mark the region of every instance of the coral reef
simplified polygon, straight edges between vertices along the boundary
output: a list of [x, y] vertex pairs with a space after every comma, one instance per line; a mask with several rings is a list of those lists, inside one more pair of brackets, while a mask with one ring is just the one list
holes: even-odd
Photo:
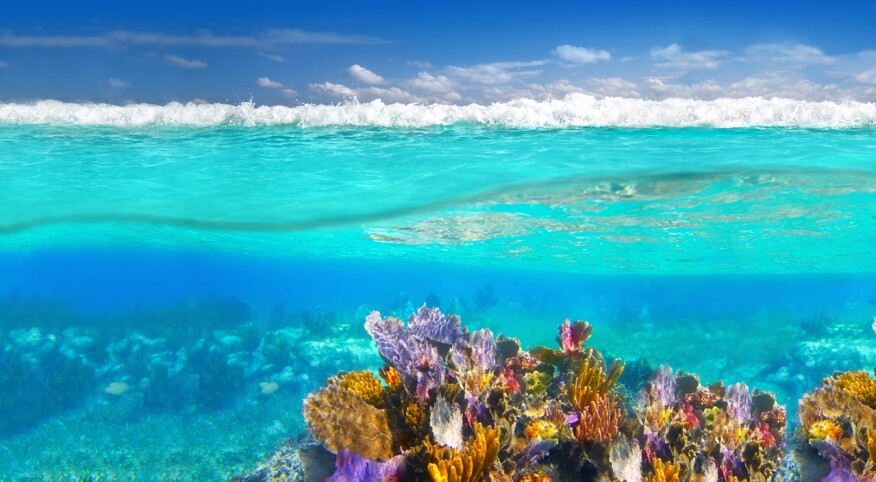
[[[434, 482], [599, 480], [635, 482], [728, 481], [765, 481], [780, 471], [784, 450], [785, 410], [769, 392], [752, 391], [744, 384], [701, 386], [698, 376], [661, 367], [654, 371], [638, 397], [618, 383], [625, 366], [619, 359], [608, 364], [597, 350], [584, 346], [594, 328], [587, 322], [566, 320], [559, 328], [558, 348], [538, 347], [524, 351], [517, 340], [495, 336], [487, 329], [469, 332], [458, 317], [444, 315], [436, 308], [422, 307], [405, 322], [372, 311], [364, 323], [386, 365], [378, 371], [383, 382], [369, 372], [353, 372], [332, 377], [304, 402], [304, 416], [314, 437], [329, 451], [336, 454], [335, 475], [328, 480], [354, 480], [367, 474], [368, 480], [403, 481], [429, 480]], [[858, 376], [843, 378], [842, 385], [869, 397], [869, 385]], [[876, 439], [865, 439], [876, 450]], [[646, 363], [636, 369], [644, 375]]]
[[798, 435], [809, 446], [810, 452], [802, 451], [801, 456], [814, 456], [813, 451], [830, 465], [830, 480], [838, 480], [859, 482], [876, 480], [876, 381], [866, 371], [850, 371], [833, 375], [824, 379], [819, 387], [807, 394], [800, 400], [798, 411], [801, 426]]

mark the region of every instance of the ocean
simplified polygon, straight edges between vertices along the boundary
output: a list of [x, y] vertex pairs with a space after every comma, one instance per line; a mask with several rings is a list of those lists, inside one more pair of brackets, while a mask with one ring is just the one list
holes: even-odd
[[645, 371], [663, 364], [700, 376], [704, 384], [723, 380], [773, 392], [794, 426], [798, 400], [833, 372], [876, 367], [876, 108], [873, 104], [751, 99], [649, 101], [595, 98], [574, 94], [563, 99], [463, 106], [362, 103], [292, 107], [210, 104], [127, 105], [77, 104], [48, 101], [0, 107], [0, 480], [221, 480], [251, 471], [285, 440], [306, 437], [301, 401], [336, 373], [384, 366], [363, 324], [371, 310], [405, 319], [425, 304], [460, 316], [466, 326], [518, 338], [523, 347], [556, 344], [557, 327], [565, 319], [589, 321], [595, 329], [587, 345]]

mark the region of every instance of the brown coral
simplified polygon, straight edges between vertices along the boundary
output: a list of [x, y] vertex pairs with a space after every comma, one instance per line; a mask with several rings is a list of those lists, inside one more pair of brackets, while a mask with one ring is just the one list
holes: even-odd
[[342, 386], [342, 382], [334, 376], [328, 381], [326, 386], [311, 394], [304, 400], [303, 411], [305, 420], [312, 434], [325, 448], [334, 453], [346, 448], [351, 452], [357, 453], [371, 459], [384, 460], [392, 457], [392, 439], [386, 411], [375, 407], [365, 402], [362, 397], [353, 391]]
[[600, 395], [607, 395], [614, 387], [623, 370], [624, 366], [619, 360], [615, 360], [607, 374], [604, 370], [604, 364], [594, 353], [592, 348], [585, 351], [585, 356], [577, 370], [570, 378], [567, 393], [569, 400], [577, 410], [584, 411]]
[[428, 469], [430, 479], [434, 482], [474, 482], [482, 480], [483, 474], [498, 459], [499, 445], [499, 430], [492, 427], [485, 428], [479, 423], [475, 423], [473, 427], [474, 435], [465, 442], [461, 450], [456, 450], [449, 447], [434, 445], [426, 441], [425, 446], [429, 458]]
[[594, 400], [590, 402], [589, 406], [579, 414], [579, 420], [574, 430], [575, 437], [580, 443], [589, 442], [597, 442], [608, 443], [616, 436], [623, 421], [623, 410], [617, 407], [613, 398], [609, 395], [597, 394]]
[[343, 388], [357, 394], [367, 403], [372, 406], [379, 408], [384, 408], [384, 390], [379, 380], [375, 377], [373, 373], [367, 370], [346, 373], [338, 376], [338, 383]]
[[658, 458], [653, 461], [653, 473], [644, 478], [645, 482], [679, 482], [681, 467], [679, 463], [664, 462]]

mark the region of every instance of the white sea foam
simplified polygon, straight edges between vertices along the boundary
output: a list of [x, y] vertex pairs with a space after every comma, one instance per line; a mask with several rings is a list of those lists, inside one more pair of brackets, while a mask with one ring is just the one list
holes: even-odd
[[486, 105], [386, 104], [378, 100], [366, 103], [351, 102], [338, 105], [260, 106], [245, 102], [239, 105], [221, 104], [170, 103], [165, 105], [135, 104], [120, 106], [107, 104], [71, 103], [47, 100], [30, 103], [0, 103], [0, 124], [37, 124], [135, 127], [156, 125], [205, 126], [235, 125], [252, 126], [272, 125], [323, 126], [378, 126], [411, 128], [460, 123], [528, 128], [586, 126], [611, 127], [673, 127], [706, 126], [726, 128], [760, 126], [828, 128], [844, 128], [876, 125], [876, 104], [857, 102], [816, 102], [785, 99], [741, 98], [709, 100], [673, 99], [655, 101], [624, 98], [598, 98], [581, 94], [571, 94], [563, 99], [547, 100], [522, 99]]

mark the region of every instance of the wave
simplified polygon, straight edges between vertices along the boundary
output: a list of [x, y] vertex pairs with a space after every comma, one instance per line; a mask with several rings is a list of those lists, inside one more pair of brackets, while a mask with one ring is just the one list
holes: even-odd
[[728, 98], [712, 100], [677, 99], [649, 100], [622, 98], [597, 98], [582, 94], [571, 94], [562, 99], [546, 100], [522, 99], [486, 105], [472, 104], [463, 106], [439, 104], [387, 104], [379, 100], [364, 103], [352, 102], [334, 105], [257, 106], [251, 102], [235, 105], [218, 103], [210, 104], [186, 103], [113, 105], [92, 103], [70, 103], [52, 100], [43, 100], [30, 103], [0, 103], [0, 124], [139, 127], [146, 126], [189, 126], [193, 127], [290, 125], [304, 127], [335, 126], [367, 126], [415, 128], [461, 124], [525, 128], [594, 127], [715, 127], [719, 128], [762, 127], [847, 128], [876, 125], [876, 104], [852, 101], [842, 102], [818, 102], [776, 98]]

